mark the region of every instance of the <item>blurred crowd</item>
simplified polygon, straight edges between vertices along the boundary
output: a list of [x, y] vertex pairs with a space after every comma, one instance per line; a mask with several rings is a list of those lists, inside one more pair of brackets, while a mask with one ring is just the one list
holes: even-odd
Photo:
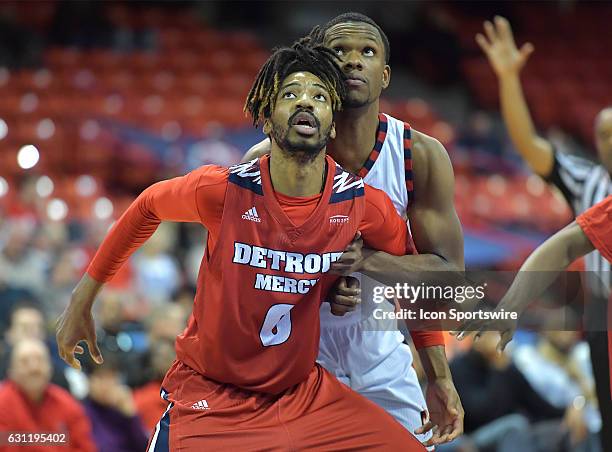
[[54, 339], [54, 323], [69, 301], [70, 295], [110, 224], [93, 221], [50, 222], [27, 194], [29, 181], [22, 185], [21, 213], [9, 216], [0, 212], [0, 337], [0, 378], [5, 381], [0, 387], [0, 402], [13, 408], [0, 414], [0, 431], [66, 431], [75, 450], [143, 451], [148, 437], [166, 407], [159, 395], [161, 381], [174, 358], [174, 339], [184, 328], [193, 302], [195, 282], [207, 232], [200, 227], [163, 224], [156, 233], [100, 295], [95, 307], [98, 343], [105, 360], [101, 367], [82, 357], [82, 372], [68, 367], [59, 359]]

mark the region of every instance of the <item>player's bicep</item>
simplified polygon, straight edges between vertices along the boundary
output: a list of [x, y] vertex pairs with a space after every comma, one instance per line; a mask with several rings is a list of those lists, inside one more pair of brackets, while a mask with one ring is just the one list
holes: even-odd
[[196, 204], [195, 187], [189, 187], [187, 176], [183, 176], [172, 179], [159, 182], [147, 188], [139, 197], [137, 201], [141, 207], [143, 215], [152, 215], [161, 221], [194, 222], [199, 221], [198, 209]]
[[424, 184], [420, 185], [420, 190], [415, 191], [415, 200], [408, 213], [412, 235], [417, 251], [422, 254], [436, 254], [462, 270], [464, 266], [463, 233], [454, 205], [454, 175], [450, 160], [444, 148], [438, 142], [437, 147], [428, 150], [428, 176]]

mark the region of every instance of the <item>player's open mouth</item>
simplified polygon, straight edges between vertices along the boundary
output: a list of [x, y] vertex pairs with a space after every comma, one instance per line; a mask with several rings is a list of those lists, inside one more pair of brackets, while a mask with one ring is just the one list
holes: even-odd
[[315, 134], [317, 130], [317, 123], [316, 118], [312, 114], [305, 112], [300, 112], [294, 116], [291, 122], [291, 126], [301, 135], [311, 136]]

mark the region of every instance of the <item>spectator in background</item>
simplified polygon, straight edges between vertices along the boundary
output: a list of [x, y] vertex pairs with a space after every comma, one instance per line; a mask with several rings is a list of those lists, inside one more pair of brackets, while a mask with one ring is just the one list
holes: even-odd
[[487, 152], [498, 157], [503, 154], [503, 142], [498, 131], [494, 129], [494, 125], [488, 114], [482, 111], [476, 111], [470, 115], [466, 125], [459, 133], [458, 145], [466, 148], [470, 151], [474, 151]]
[[143, 362], [146, 356], [146, 337], [144, 333], [142, 324], [126, 317], [126, 306], [135, 305], [136, 301], [133, 293], [125, 291], [105, 290], [100, 295], [100, 302], [96, 309], [97, 329], [96, 333], [99, 346], [107, 350], [106, 355], [113, 355], [121, 364], [129, 387], [139, 386], [144, 382], [143, 369]]
[[579, 339], [579, 333], [575, 331], [544, 331], [536, 345], [528, 344], [519, 345], [513, 354], [513, 361], [535, 391], [552, 405], [565, 411], [564, 421], [558, 430], [563, 449], [574, 452], [600, 450], [598, 436], [601, 426], [601, 417], [598, 411], [588, 345]]
[[149, 341], [149, 343], [153, 343], [159, 339], [167, 339], [173, 342], [179, 334], [183, 332], [187, 324], [188, 315], [190, 311], [186, 311], [182, 305], [176, 304], [166, 304], [168, 305], [155, 309], [148, 317], [146, 323]]
[[26, 289], [37, 296], [41, 296], [47, 284], [47, 273], [51, 259], [50, 255], [36, 250], [30, 246], [35, 232], [34, 226], [26, 227], [23, 222], [15, 222], [8, 225], [8, 235], [3, 247], [0, 251], [0, 286], [9, 286], [13, 289]]
[[[487, 332], [474, 342], [471, 350], [451, 361], [451, 368], [455, 383], [465, 409], [465, 432], [469, 437], [478, 451], [487, 452], [533, 452], [540, 451], [532, 435], [531, 422], [535, 420], [563, 418], [564, 410], [554, 407], [533, 390], [527, 381], [505, 353], [499, 353], [496, 349], [499, 337], [496, 333]], [[455, 450], [452, 443], [439, 448], [443, 452]]]
[[153, 429], [167, 407], [167, 403], [160, 396], [161, 383], [166, 373], [175, 359], [175, 351], [174, 347], [176, 336], [182, 332], [186, 326], [189, 309], [179, 304], [171, 304], [165, 307], [154, 310], [148, 318], [147, 327], [149, 350], [145, 364], [147, 377], [147, 383], [143, 385], [134, 392], [134, 396], [138, 411], [148, 429]]
[[152, 431], [162, 416], [169, 403], [160, 397], [160, 391], [163, 378], [175, 359], [174, 340], [170, 340], [166, 338], [159, 338], [150, 343], [149, 366], [148, 372], [150, 380], [148, 383], [134, 391], [134, 400], [138, 412], [145, 426], [148, 430]]
[[169, 250], [176, 246], [176, 226], [162, 223], [150, 239], [143, 246], [138, 254], [134, 256], [133, 260], [137, 289], [142, 296], [154, 306], [159, 306], [170, 300], [172, 295], [180, 285], [181, 279], [180, 269], [176, 261], [170, 254]]
[[[35, 339], [24, 339], [16, 343], [12, 351], [7, 380], [0, 387], [0, 422], [0, 431], [47, 432], [66, 434], [67, 445], [46, 446], [45, 451], [70, 452], [86, 452], [95, 450], [91, 435], [91, 425], [81, 405], [65, 390], [49, 382], [52, 370], [48, 350], [42, 341]], [[8, 451], [10, 446], [0, 445], [0, 451]]]
[[70, 295], [75, 282], [79, 278], [76, 276], [83, 266], [79, 260], [85, 260], [89, 257], [83, 251], [75, 247], [69, 247], [57, 253], [50, 275], [50, 279], [51, 287], [49, 287], [47, 301], [48, 301], [47, 308], [48, 315], [55, 318], [62, 312], [70, 298]]
[[137, 412], [131, 390], [123, 383], [121, 371], [121, 364], [116, 355], [105, 353], [105, 362], [101, 365], [97, 365], [87, 358], [82, 359], [83, 367], [89, 378], [89, 394], [83, 403], [87, 414], [92, 424], [93, 436], [99, 452], [122, 452], [143, 451], [147, 444], [147, 437], [141, 420]]
[[[0, 345], [0, 379], [6, 378], [10, 365], [11, 355], [11, 351], [20, 341], [28, 339], [46, 342], [45, 317], [38, 304], [31, 301], [25, 301], [15, 305], [10, 315], [10, 324], [4, 335], [4, 339]], [[64, 363], [58, 357], [54, 361], [55, 366], [52, 367], [52, 376], [51, 381], [55, 384], [65, 389], [68, 389], [68, 383], [63, 371], [66, 367]]]

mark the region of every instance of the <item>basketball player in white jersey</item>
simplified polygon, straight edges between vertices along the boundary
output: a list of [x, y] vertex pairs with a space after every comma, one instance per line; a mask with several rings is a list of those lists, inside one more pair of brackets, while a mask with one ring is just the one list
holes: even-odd
[[[327, 150], [345, 168], [364, 177], [366, 182], [387, 192], [399, 213], [405, 216], [409, 222], [419, 255], [395, 256], [363, 249], [358, 240], [334, 267], [335, 271], [344, 275], [360, 272], [362, 294], [372, 294], [372, 285], [394, 285], [398, 281], [419, 284], [424, 272], [464, 270], [463, 239], [461, 228], [453, 203], [454, 175], [447, 152], [437, 140], [413, 129], [402, 121], [379, 112], [379, 97], [390, 81], [389, 48], [387, 37], [377, 24], [368, 17], [357, 13], [345, 13], [310, 33], [313, 44], [322, 43], [335, 51], [346, 74], [349, 93], [342, 112], [336, 114], [337, 136]], [[383, 407], [425, 444], [431, 446], [449, 441], [463, 432], [463, 409], [450, 374], [441, 333], [411, 332], [428, 380], [425, 398], [412, 365], [412, 355], [395, 323], [391, 326], [377, 324], [371, 315], [372, 300], [363, 299], [361, 312], [353, 312], [360, 290], [346, 285], [340, 287], [335, 297], [321, 307], [321, 336], [319, 362], [353, 389]], [[242, 160], [247, 161], [269, 151], [269, 142], [265, 140], [252, 148]]]

